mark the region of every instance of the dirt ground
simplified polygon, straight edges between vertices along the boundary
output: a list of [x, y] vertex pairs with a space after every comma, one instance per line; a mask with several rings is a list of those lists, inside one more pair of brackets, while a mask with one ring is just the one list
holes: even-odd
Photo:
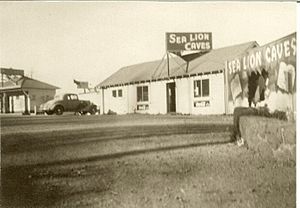
[[286, 207], [296, 207], [296, 168], [293, 162], [278, 162], [274, 160], [266, 159], [244, 147], [239, 147], [230, 142], [230, 136], [232, 117], [226, 116], [151, 116], [147, 115], [105, 116], [92, 116], [80, 117], [71, 115], [59, 117], [1, 117], [1, 149], [2, 153], [1, 186], [1, 199], [2, 207], [180, 207]]

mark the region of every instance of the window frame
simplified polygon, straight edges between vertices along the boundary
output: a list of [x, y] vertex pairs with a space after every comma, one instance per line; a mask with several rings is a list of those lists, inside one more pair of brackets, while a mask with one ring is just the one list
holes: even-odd
[[117, 96], [117, 90], [112, 90], [112, 97], [116, 98]]
[[[118, 92], [117, 95], [118, 97], [123, 97], [123, 90], [122, 89], [118, 89]], [[120, 94], [122, 94], [120, 95]], [[121, 92], [121, 93], [120, 93]]]
[[[210, 97], [210, 79], [208, 78], [203, 78], [201, 79], [197, 79], [193, 81], [194, 85], [193, 86], [194, 90], [193, 93], [194, 91], [193, 95], [194, 93], [194, 98], [205, 98]], [[208, 94], [203, 95], [205, 94], [204, 93], [206, 88], [203, 87], [203, 82], [206, 81], [208, 82]], [[197, 92], [197, 96], [196, 93], [196, 89], [197, 89], [199, 90]], [[198, 83], [200, 84], [198, 88]], [[197, 86], [197, 88], [195, 87]], [[200, 88], [200, 90], [198, 89]]]
[[[137, 103], [148, 103], [149, 101], [149, 86], [147, 85], [143, 85], [141, 86], [137, 86], [136, 90], [137, 89], [137, 91], [136, 91], [137, 93]], [[140, 95], [139, 97], [138, 93], [139, 95], [139, 89], [141, 89], [141, 100], [139, 100]], [[147, 89], [147, 94], [145, 95], [144, 96], [145, 90], [143, 89]], [[148, 100], [145, 100], [145, 96], [147, 99]]]

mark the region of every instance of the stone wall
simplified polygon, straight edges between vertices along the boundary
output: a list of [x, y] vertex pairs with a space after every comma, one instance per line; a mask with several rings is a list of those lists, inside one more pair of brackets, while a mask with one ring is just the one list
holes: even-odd
[[265, 158], [274, 158], [280, 161], [296, 161], [296, 127], [295, 122], [291, 122], [274, 119], [270, 118], [253, 116], [242, 116], [240, 119], [240, 126], [241, 134], [244, 139], [246, 144], [250, 149], [255, 151]]

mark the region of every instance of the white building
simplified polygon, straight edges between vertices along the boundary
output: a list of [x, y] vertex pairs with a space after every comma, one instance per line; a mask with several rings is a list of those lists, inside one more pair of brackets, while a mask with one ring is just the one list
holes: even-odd
[[[97, 87], [100, 91], [97, 97], [101, 96], [100, 109], [101, 113], [107, 113], [112, 110], [118, 114], [135, 113], [165, 114], [174, 112], [185, 114], [225, 114], [225, 80], [224, 75], [225, 61], [233, 58], [241, 54], [249, 49], [257, 46], [257, 42], [248, 42], [241, 44], [213, 50], [208, 53], [197, 57], [187, 62], [178, 56], [172, 55], [169, 59], [169, 68], [167, 59], [139, 64], [122, 68], [102, 82]], [[227, 112], [233, 112], [233, 105], [227, 105]], [[168, 74], [168, 67], [169, 69], [169, 77]]]

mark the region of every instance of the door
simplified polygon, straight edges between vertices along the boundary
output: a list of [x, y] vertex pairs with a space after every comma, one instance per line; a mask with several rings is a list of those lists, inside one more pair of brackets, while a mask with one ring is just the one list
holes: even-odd
[[78, 110], [78, 109], [80, 102], [77, 95], [73, 94], [69, 94], [65, 95], [65, 96], [63, 100], [63, 105], [65, 109], [63, 110], [68, 111], [74, 111]]
[[168, 83], [166, 84], [167, 96], [167, 113], [174, 112], [176, 112], [176, 97], [175, 86], [175, 82], [171, 82], [173, 83]]

